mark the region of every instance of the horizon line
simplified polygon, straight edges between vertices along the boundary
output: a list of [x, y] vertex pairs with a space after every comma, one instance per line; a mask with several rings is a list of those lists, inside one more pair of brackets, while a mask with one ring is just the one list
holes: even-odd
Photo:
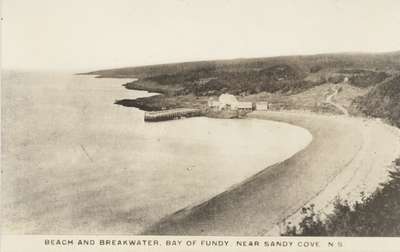
[[99, 66], [98, 68], [94, 67], [76, 68], [45, 68], [37, 67], [39, 68], [29, 67], [1, 66], [1, 72], [16, 71], [38, 72], [47, 71], [51, 70], [57, 72], [73, 72], [79, 74], [95, 72], [128, 68], [144, 67], [151, 66], [159, 66], [173, 64], [180, 64], [202, 62], [210, 62], [242, 60], [255, 59], [265, 59], [269, 58], [290, 57], [314, 56], [333, 55], [350, 55], [352, 54], [357, 55], [380, 54], [378, 55], [387, 54], [391, 54], [400, 53], [400, 49], [396, 50], [384, 51], [349, 51], [327, 52], [310, 53], [288, 54], [280, 54], [265, 56], [234, 57], [220, 58], [196, 59], [192, 59], [177, 61], [169, 61], [156, 63], [142, 64], [131, 64], [133, 65], [103, 67]]

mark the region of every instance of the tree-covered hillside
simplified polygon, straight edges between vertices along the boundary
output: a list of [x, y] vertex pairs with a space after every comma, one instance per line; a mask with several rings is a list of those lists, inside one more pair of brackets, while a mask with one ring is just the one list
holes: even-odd
[[357, 110], [364, 114], [368, 116], [383, 118], [388, 120], [392, 123], [400, 127], [400, 75], [397, 75], [377, 85], [369, 92], [365, 96], [359, 97], [354, 100], [353, 105]]
[[[367, 95], [359, 97], [355, 94], [347, 99], [354, 100], [350, 110], [356, 114], [361, 113], [368, 116], [385, 118], [400, 126], [399, 103], [399, 82], [400, 68], [400, 52], [387, 53], [369, 54], [364, 53], [352, 54], [327, 54], [304, 56], [292, 56], [246, 59], [224, 60], [177, 63], [94, 71], [90, 73], [99, 77], [128, 78], [138, 78], [139, 80], [125, 84], [126, 88], [152, 91], [163, 94], [157, 97], [132, 100], [126, 99], [115, 102], [120, 105], [137, 107], [147, 110], [158, 110], [164, 108], [172, 108], [185, 106], [194, 107], [203, 106], [208, 97], [228, 93], [245, 97], [261, 93], [280, 94], [284, 100], [290, 96], [312, 90], [319, 85], [332, 83], [337, 84], [345, 83], [353, 87], [368, 91]], [[293, 108], [302, 108], [301, 100], [295, 99], [300, 104], [292, 104]], [[315, 101], [315, 106], [319, 106], [319, 101]], [[319, 107], [314, 111], [320, 111]]]

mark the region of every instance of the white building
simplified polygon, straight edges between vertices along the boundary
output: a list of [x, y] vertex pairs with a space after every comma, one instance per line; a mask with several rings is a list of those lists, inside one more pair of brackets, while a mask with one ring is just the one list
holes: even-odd
[[269, 109], [269, 105], [268, 102], [257, 102], [256, 105], [256, 110], [263, 111], [265, 111]]
[[208, 102], [208, 106], [210, 109], [217, 110], [233, 110], [248, 111], [252, 111], [253, 106], [252, 102], [239, 102], [235, 96], [230, 94], [222, 94], [221, 96], [220, 94], [218, 101], [215, 101], [211, 99]]
[[220, 94], [218, 101], [215, 101], [211, 99], [208, 102], [208, 107], [212, 109], [221, 110], [237, 110], [238, 102], [235, 96], [228, 94], [222, 94], [221, 96]]
[[222, 110], [227, 109], [236, 110], [238, 105], [238, 101], [236, 97], [234, 95], [228, 94], [221, 94], [219, 98], [220, 108], [218, 109]]
[[243, 111], [252, 111], [253, 107], [252, 102], [238, 102], [237, 109]]

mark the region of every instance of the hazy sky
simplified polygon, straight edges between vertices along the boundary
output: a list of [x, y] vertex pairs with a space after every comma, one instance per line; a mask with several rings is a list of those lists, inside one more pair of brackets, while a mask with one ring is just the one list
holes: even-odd
[[64, 69], [91, 69], [194, 60], [270, 56], [284, 54], [305, 54], [327, 52], [354, 51], [388, 51], [400, 49], [400, 0], [394, 0], [249, 0], [112, 0], [3, 0], [2, 13], [4, 19], [2, 33], [3, 67], [10, 68]]

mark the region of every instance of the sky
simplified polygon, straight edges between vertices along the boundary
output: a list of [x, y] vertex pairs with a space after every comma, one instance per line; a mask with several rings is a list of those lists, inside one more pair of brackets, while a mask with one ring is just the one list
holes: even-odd
[[88, 70], [198, 60], [255, 57], [264, 57], [280, 55], [327, 53], [332, 52], [379, 52], [400, 50], [400, 1], [394, 0], [153, 0], [2, 0], [2, 64], [4, 68], [17, 69]]

